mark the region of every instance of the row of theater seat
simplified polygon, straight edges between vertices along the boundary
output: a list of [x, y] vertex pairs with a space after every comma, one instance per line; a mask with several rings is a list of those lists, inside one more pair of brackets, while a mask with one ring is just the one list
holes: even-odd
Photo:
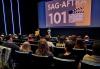
[[[8, 60], [12, 60], [13, 58], [13, 61], [9, 63], [12, 65], [11, 68], [16, 69], [31, 69], [35, 68], [40, 69], [38, 68], [49, 69], [76, 69], [77, 68], [77, 64], [76, 64], [75, 60], [63, 59], [55, 57], [51, 57], [50, 55], [50, 57], [46, 56], [40, 56], [30, 53], [17, 51], [13, 51], [13, 55], [12, 56], [14, 57]], [[100, 63], [99, 65], [95, 64], [91, 64], [83, 62], [82, 61], [81, 69], [100, 69]], [[9, 52], [10, 54], [11, 50], [10, 48], [0, 46], [0, 49], [5, 51], [5, 53], [4, 53], [6, 58], [7, 57], [10, 57], [6, 54], [7, 52], [10, 56]], [[63, 48], [57, 48], [60, 52], [60, 49], [62, 50]], [[6, 52], [6, 50], [8, 51]], [[56, 52], [57, 54], [57, 51]]]
[[[64, 47], [50, 47], [50, 51], [53, 52], [54, 56], [56, 56], [56, 57], [60, 54], [65, 52]], [[31, 45], [32, 52], [35, 53], [35, 52], [38, 47], [37, 45]], [[87, 49], [85, 53], [92, 54], [92, 50], [91, 49]], [[82, 52], [84, 50], [78, 50], [79, 53], [81, 51]], [[75, 49], [74, 49], [75, 53], [77, 50]], [[82, 54], [83, 53], [81, 53], [81, 54]]]
[[[39, 68], [44, 69], [77, 69], [77, 66], [75, 60], [67, 59], [63, 59], [55, 57], [48, 56], [50, 57], [46, 56], [40, 56], [33, 54], [32, 55], [29, 53], [22, 52], [16, 51], [15, 54], [13, 62], [14, 65], [13, 66], [14, 69], [34, 69], [32, 68], [41, 69]], [[81, 62], [81, 69], [100, 69], [100, 65], [94, 65], [88, 64], [84, 62]]]

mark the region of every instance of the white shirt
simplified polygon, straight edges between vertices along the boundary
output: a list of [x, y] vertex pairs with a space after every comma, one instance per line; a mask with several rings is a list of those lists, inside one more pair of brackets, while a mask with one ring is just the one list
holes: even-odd
[[51, 47], [55, 47], [55, 46], [52, 42], [48, 41], [47, 42], [48, 46]]

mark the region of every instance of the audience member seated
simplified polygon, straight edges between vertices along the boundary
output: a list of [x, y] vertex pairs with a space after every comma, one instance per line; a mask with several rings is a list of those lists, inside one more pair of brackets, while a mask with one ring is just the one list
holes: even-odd
[[88, 49], [92, 49], [92, 48], [94, 41], [90, 39], [88, 35], [85, 35], [84, 37], [84, 41]]
[[69, 36], [65, 36], [65, 42], [69, 42], [72, 41], [71, 38], [70, 34]]
[[84, 42], [82, 42], [84, 41], [80, 39], [76, 41], [76, 44], [74, 48], [73, 47], [73, 52], [74, 58], [76, 61], [76, 66], [80, 67], [79, 66], [80, 61], [83, 59], [83, 58], [86, 53], [86, 47]]
[[76, 59], [81, 60], [82, 60], [83, 57], [86, 53], [86, 46], [84, 42], [82, 42], [84, 41], [80, 39], [76, 41], [76, 44], [74, 48], [73, 47], [73, 52]]
[[76, 44], [74, 48], [77, 49], [86, 49], [86, 46], [82, 39], [78, 39], [76, 42]]
[[37, 55], [44, 56], [53, 56], [52, 52], [50, 52], [50, 50], [47, 44], [47, 42], [45, 38], [41, 38], [39, 42], [39, 44], [38, 49], [37, 49], [35, 54]]
[[19, 46], [16, 45], [13, 41], [13, 39], [11, 35], [10, 36], [6, 36], [4, 40], [6, 41], [3, 41], [2, 45], [6, 47], [11, 48], [11, 53], [8, 61], [9, 65], [9, 67], [12, 67], [12, 59], [14, 55], [15, 50], [19, 50]]
[[13, 40], [12, 36], [6, 36], [5, 38], [6, 42], [5, 40], [2, 45], [13, 49], [14, 50], [19, 50], [19, 46], [16, 45], [13, 41]]
[[20, 51], [23, 52], [28, 52], [32, 53], [30, 43], [28, 42], [24, 42], [20, 47]]
[[50, 41], [50, 36], [48, 36], [50, 35], [46, 36], [47, 43], [49, 47], [55, 47], [55, 44], [54, 46], [53, 42]]
[[34, 44], [34, 37], [28, 37], [27, 41], [31, 44]]
[[56, 43], [56, 47], [65, 47], [64, 37], [60, 37], [58, 40], [58, 43]]
[[72, 52], [73, 48], [72, 50], [73, 47], [71, 43], [70, 42], [66, 42], [65, 47], [65, 53], [59, 55], [58, 57], [66, 59], [73, 59], [73, 55]]
[[66, 35], [65, 40], [65, 44], [67, 42], [71, 44], [72, 48], [74, 48], [75, 44], [76, 43], [72, 40], [72, 36], [68, 36], [68, 38]]
[[95, 65], [93, 64], [99, 64], [100, 66], [100, 42], [96, 42], [93, 46], [93, 55], [90, 55], [86, 54], [83, 59], [83, 61], [85, 61], [87, 63]]
[[75, 35], [71, 35], [71, 39], [74, 44], [76, 43], [77, 36]]

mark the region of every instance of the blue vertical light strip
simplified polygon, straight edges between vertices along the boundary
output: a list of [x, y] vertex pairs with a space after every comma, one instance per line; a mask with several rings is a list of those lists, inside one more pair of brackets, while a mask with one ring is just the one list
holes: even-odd
[[13, 34], [15, 34], [14, 22], [13, 13], [12, 1], [13, 0], [10, 0], [11, 9], [12, 21], [12, 26]]
[[5, 33], [7, 36], [7, 28], [6, 21], [5, 10], [4, 1], [2, 0], [3, 11], [4, 21], [4, 25]]
[[19, 30], [20, 34], [22, 34], [21, 27], [20, 19], [20, 15], [19, 4], [19, 0], [17, 0], [18, 9], [18, 13], [19, 21]]

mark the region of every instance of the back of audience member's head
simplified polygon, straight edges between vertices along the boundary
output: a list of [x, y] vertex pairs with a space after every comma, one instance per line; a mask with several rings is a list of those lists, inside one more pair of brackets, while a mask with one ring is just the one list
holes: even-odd
[[48, 47], [48, 46], [47, 42], [45, 38], [41, 38], [39, 42], [39, 48], [44, 49]]
[[71, 42], [66, 42], [65, 47], [68, 52], [72, 52], [73, 48], [73, 44], [69, 43]]
[[71, 38], [72, 41], [76, 41], [77, 36], [76, 35], [72, 35]]
[[95, 42], [93, 46], [93, 51], [94, 55], [100, 56], [100, 42]]
[[38, 50], [41, 51], [42, 56], [43, 55], [49, 51], [49, 46], [48, 48], [47, 42], [45, 38], [41, 38], [39, 42], [39, 45]]
[[20, 50], [20, 51], [25, 52], [31, 52], [31, 47], [29, 42], [25, 42], [21, 45]]
[[63, 36], [59, 37], [58, 42], [60, 43], [64, 43], [65, 39], [65, 38], [66, 37]]
[[40, 46], [42, 44], [46, 44], [47, 41], [46, 40], [44, 37], [41, 37], [39, 41]]
[[31, 36], [33, 37], [28, 37], [27, 41], [31, 44], [33, 44], [35, 40], [35, 37]]
[[78, 39], [76, 42], [75, 48], [84, 49], [86, 48], [86, 46], [82, 39]]
[[5, 38], [6, 41], [11, 41], [12, 42], [13, 41], [13, 37], [9, 35], [8, 34]]

